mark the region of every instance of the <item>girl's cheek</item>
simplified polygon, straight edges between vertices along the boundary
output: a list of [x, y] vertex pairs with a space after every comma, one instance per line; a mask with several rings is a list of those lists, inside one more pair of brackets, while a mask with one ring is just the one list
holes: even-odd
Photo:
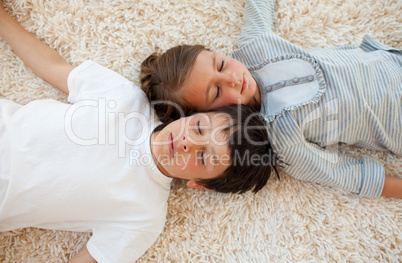
[[226, 104], [223, 105], [236, 104], [242, 103], [240, 101], [239, 95], [237, 94], [233, 91], [229, 93], [228, 94], [226, 98], [225, 97], [226, 101], [225, 99]]
[[231, 101], [234, 101], [233, 95], [229, 94], [231, 93], [230, 91], [226, 91], [224, 96], [222, 96], [218, 103], [217, 102], [214, 106], [215, 108], [218, 107], [229, 105], [234, 103], [236, 103]]

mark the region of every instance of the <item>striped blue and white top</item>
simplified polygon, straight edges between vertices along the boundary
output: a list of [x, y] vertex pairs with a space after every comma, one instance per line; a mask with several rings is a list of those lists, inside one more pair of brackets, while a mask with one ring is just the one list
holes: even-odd
[[325, 146], [341, 142], [370, 149], [389, 150], [397, 154], [402, 155], [402, 52], [382, 44], [366, 35], [359, 47], [344, 47], [304, 50], [279, 37], [272, 31], [275, 0], [246, 0], [245, 20], [241, 36], [238, 41], [238, 48], [232, 56], [246, 65], [258, 84], [261, 94], [261, 114], [268, 123], [267, 127], [272, 147], [275, 153], [280, 167], [295, 178], [341, 188], [354, 192], [361, 196], [374, 197], [381, 195], [384, 182], [384, 168], [379, 162], [370, 158], [357, 159], [339, 152], [326, 150]]

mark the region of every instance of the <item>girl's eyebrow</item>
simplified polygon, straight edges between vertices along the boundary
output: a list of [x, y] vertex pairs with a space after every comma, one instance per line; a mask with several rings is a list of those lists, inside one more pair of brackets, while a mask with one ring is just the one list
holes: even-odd
[[[206, 91], [206, 103], [208, 102], [209, 96], [209, 92], [211, 88], [211, 84], [209, 81]], [[216, 53], [214, 53], [212, 61], [212, 65], [213, 69], [215, 68], [216, 58]]]

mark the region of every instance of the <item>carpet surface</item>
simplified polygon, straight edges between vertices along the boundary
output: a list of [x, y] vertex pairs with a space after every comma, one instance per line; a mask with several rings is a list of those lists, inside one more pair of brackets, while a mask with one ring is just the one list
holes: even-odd
[[[257, 194], [228, 195], [185, 188], [184, 182], [174, 181], [169, 201], [167, 220], [163, 233], [137, 262], [363, 262], [402, 262], [402, 200], [390, 198], [361, 198], [341, 190], [299, 181], [281, 172], [282, 179], [271, 178], [267, 186]], [[241, 30], [244, 4], [242, 0], [130, 0], [4, 0], [9, 13], [19, 21], [23, 27], [56, 50], [69, 62], [76, 66], [86, 60], [91, 59], [123, 75], [138, 85], [139, 67], [142, 60], [156, 50], [165, 50], [178, 44], [202, 44], [224, 54], [229, 54], [235, 49], [235, 41]], [[315, 48], [346, 45], [358, 45], [366, 32], [391, 47], [402, 48], [402, 0], [277, 0], [274, 30], [282, 37], [305, 48]], [[0, 262], [65, 262], [83, 247], [91, 234], [85, 233], [54, 231], [29, 228], [0, 233]], [[23, 105], [33, 100], [50, 98], [66, 102], [66, 96], [37, 78], [16, 56], [4, 41], [0, 41], [0, 94]], [[339, 151], [356, 156], [371, 156], [385, 165], [387, 174], [402, 178], [402, 158], [387, 152], [377, 152], [341, 145]]]

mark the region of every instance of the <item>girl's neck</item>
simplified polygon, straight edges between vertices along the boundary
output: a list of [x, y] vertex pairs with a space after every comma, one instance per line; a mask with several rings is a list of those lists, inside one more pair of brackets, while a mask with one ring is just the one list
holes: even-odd
[[252, 100], [252, 104], [251, 102], [250, 104], [258, 109], [262, 108], [261, 107], [261, 94], [258, 84], [258, 82], [256, 82], [256, 89]]

